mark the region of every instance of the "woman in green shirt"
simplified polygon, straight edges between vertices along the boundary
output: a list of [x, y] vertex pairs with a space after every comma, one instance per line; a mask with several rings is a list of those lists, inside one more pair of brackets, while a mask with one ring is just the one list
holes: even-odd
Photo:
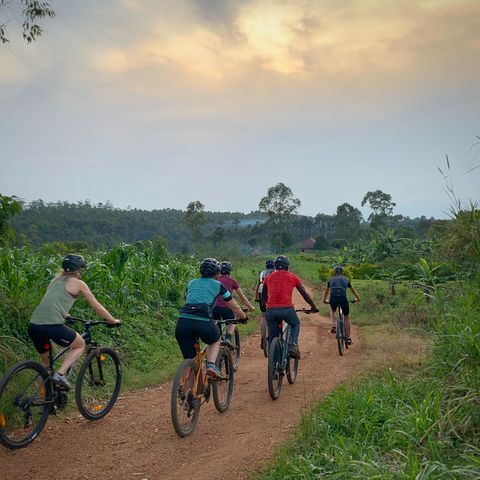
[[74, 330], [65, 325], [65, 318], [69, 315], [69, 311], [77, 297], [82, 294], [97, 314], [109, 323], [120, 323], [120, 320], [114, 318], [98, 301], [92, 293], [86, 283], [80, 279], [84, 268], [86, 268], [86, 262], [81, 255], [68, 254], [62, 261], [62, 267], [63, 271], [52, 280], [42, 300], [33, 313], [30, 322], [28, 332], [41, 358], [41, 364], [45, 367], [49, 367], [50, 363], [49, 359], [52, 347], [51, 340], [63, 347], [71, 347], [59, 369], [53, 375], [53, 379], [56, 384], [68, 390], [71, 389], [71, 385], [65, 377], [65, 373], [82, 354], [85, 348], [85, 343], [82, 337]]

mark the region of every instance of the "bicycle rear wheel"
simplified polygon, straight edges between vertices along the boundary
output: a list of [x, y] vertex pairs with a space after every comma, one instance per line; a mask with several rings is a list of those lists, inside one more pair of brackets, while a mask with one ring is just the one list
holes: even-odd
[[116, 352], [110, 348], [106, 347], [93, 348], [83, 362], [78, 373], [75, 389], [75, 397], [78, 409], [83, 416], [89, 420], [97, 420], [107, 415], [114, 405], [118, 397], [121, 384], [121, 369], [120, 360]]
[[274, 400], [278, 399], [281, 391], [284, 373], [282, 370], [282, 350], [279, 338], [274, 338], [271, 343], [268, 356], [268, 386], [270, 397]]
[[192, 433], [197, 425], [200, 411], [200, 400], [194, 397], [193, 392], [196, 374], [198, 369], [198, 364], [192, 359], [185, 359], [180, 365], [173, 380], [171, 396], [171, 416], [173, 425], [176, 433], [182, 437], [185, 437]]
[[229, 406], [233, 395], [234, 379], [234, 368], [230, 352], [222, 348], [218, 356], [216, 364], [218, 368], [226, 378], [222, 380], [219, 379], [211, 381], [213, 398], [216, 409], [220, 412], [225, 412]]
[[300, 359], [296, 358], [289, 357], [287, 361], [287, 372], [286, 370], [287, 378], [288, 382], [291, 384], [295, 383], [297, 377], [299, 360]]
[[343, 318], [338, 318], [337, 321], [336, 336], [339, 355], [341, 356], [344, 354], [345, 350], [345, 340], [344, 323]]
[[35, 439], [42, 430], [48, 418], [52, 404], [49, 400], [51, 400], [51, 385], [47, 371], [38, 363], [31, 361], [24, 361], [11, 367], [0, 381], [0, 442], [11, 450], [25, 447]]
[[237, 327], [235, 327], [234, 333], [232, 336], [231, 340], [233, 345], [234, 345], [234, 349], [232, 351], [232, 362], [234, 371], [238, 371], [237, 370], [239, 366], [241, 354], [241, 349], [240, 351], [241, 344], [240, 335]]

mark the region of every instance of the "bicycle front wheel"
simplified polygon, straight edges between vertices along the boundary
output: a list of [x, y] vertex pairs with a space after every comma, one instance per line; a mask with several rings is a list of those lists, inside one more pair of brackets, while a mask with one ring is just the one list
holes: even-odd
[[200, 411], [200, 400], [193, 395], [193, 391], [198, 365], [194, 359], [185, 359], [180, 365], [173, 380], [171, 396], [171, 417], [174, 428], [178, 435], [185, 437], [192, 433], [197, 425]]
[[269, 350], [268, 359], [268, 386], [270, 397], [274, 400], [278, 399], [281, 391], [284, 373], [282, 370], [282, 350], [279, 338], [274, 338], [271, 343]]
[[291, 384], [295, 383], [297, 377], [299, 360], [300, 359], [296, 358], [289, 357], [287, 361], [287, 372], [286, 370], [287, 378], [288, 382]]
[[217, 410], [223, 413], [228, 409], [233, 395], [234, 379], [234, 370], [231, 354], [224, 349], [221, 349], [216, 362], [217, 368], [221, 371], [225, 378], [221, 379], [213, 380], [211, 384], [214, 403]]
[[78, 373], [75, 391], [75, 397], [78, 409], [83, 416], [89, 420], [97, 420], [107, 415], [114, 405], [118, 397], [121, 385], [121, 367], [120, 360], [116, 352], [110, 348], [106, 347], [101, 347], [92, 349], [83, 362]]
[[49, 400], [51, 400], [51, 384], [46, 370], [38, 363], [31, 361], [25, 361], [11, 367], [0, 381], [0, 442], [11, 450], [25, 447], [35, 439], [42, 430], [48, 418], [52, 404]]

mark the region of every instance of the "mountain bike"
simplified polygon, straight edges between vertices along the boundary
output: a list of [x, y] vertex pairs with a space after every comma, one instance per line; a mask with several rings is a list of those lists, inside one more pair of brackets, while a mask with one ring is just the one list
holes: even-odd
[[[56, 354], [51, 354], [49, 368], [45, 368], [39, 363], [29, 360], [15, 364], [8, 370], [0, 381], [0, 442], [11, 450], [25, 447], [37, 437], [44, 427], [49, 416], [66, 407], [68, 402], [67, 392], [53, 382], [54, 364], [70, 349], [66, 347]], [[82, 323], [84, 331], [81, 335], [87, 345], [85, 357], [79, 368], [75, 384], [75, 399], [79, 411], [87, 420], [98, 420], [109, 413], [116, 401], [120, 390], [122, 373], [120, 360], [116, 352], [111, 348], [97, 345], [92, 336], [91, 328], [100, 324], [109, 328], [121, 326], [119, 324], [110, 324], [104, 321], [91, 321], [67, 316], [66, 323]], [[73, 371], [72, 366], [67, 373], [67, 378], [71, 378]]]
[[[201, 350], [199, 340], [195, 343], [196, 355], [194, 359], [184, 359], [177, 371], [173, 382], [171, 396], [171, 415], [173, 426], [178, 435], [185, 437], [191, 434], [195, 429], [198, 422], [201, 406], [212, 397], [217, 410], [222, 413], [228, 409], [233, 395], [234, 377], [234, 368], [231, 350], [222, 342], [216, 362], [217, 367], [223, 375], [224, 379], [213, 379], [206, 374], [206, 346]], [[238, 320], [218, 320], [217, 323], [221, 326], [233, 321], [238, 323]]]
[[[341, 306], [339, 305], [336, 311], [336, 337], [339, 355], [343, 356], [345, 352], [349, 347], [347, 340], [348, 338], [346, 334], [344, 315]], [[357, 301], [354, 299], [350, 299], [348, 303], [354, 303]]]
[[[297, 377], [299, 360], [298, 357], [292, 358], [288, 353], [288, 348], [290, 341], [291, 329], [289, 324], [283, 321], [278, 324], [280, 331], [280, 336], [272, 339], [268, 353], [268, 387], [270, 395], [273, 401], [279, 398], [284, 377], [287, 376], [287, 380], [291, 384], [295, 383]], [[297, 312], [302, 312], [308, 314], [313, 313], [309, 310], [304, 308], [295, 310]]]

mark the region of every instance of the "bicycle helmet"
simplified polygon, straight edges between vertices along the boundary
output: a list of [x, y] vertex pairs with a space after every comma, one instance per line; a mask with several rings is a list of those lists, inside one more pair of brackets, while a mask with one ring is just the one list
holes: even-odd
[[67, 254], [63, 259], [62, 263], [62, 267], [65, 272], [73, 272], [87, 267], [87, 263], [81, 255], [71, 254]]
[[265, 267], [268, 269], [273, 269], [274, 267], [274, 261], [271, 259], [267, 259], [265, 263]]
[[231, 274], [230, 273], [231, 271], [233, 267], [232, 268], [232, 263], [228, 261], [225, 261], [221, 262], [221, 269], [220, 273], [223, 275]]
[[221, 268], [221, 264], [216, 259], [212, 258], [206, 258], [201, 262], [200, 266], [200, 270], [199, 268], [202, 277], [212, 277], [219, 273], [220, 273]]
[[288, 270], [289, 265], [289, 261], [287, 257], [282, 255], [278, 255], [274, 262], [274, 265], [277, 270]]
[[342, 275], [344, 273], [344, 269], [343, 269], [342, 265], [336, 265], [334, 268], [334, 274], [338, 275]]

